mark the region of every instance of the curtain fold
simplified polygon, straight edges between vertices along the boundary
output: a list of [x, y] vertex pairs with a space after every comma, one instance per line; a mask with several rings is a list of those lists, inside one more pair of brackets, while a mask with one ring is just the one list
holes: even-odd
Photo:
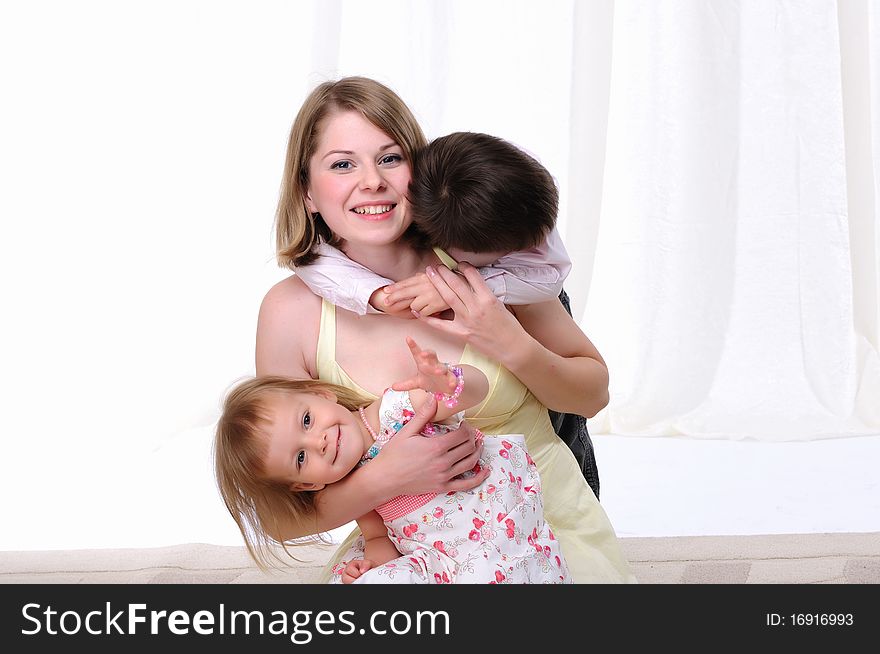
[[[877, 433], [880, 390], [876, 380], [876, 327], [866, 325], [874, 340], [857, 334], [856, 317], [877, 315], [875, 206], [855, 217], [847, 183], [876, 157], [876, 150], [859, 162], [847, 156], [844, 139], [847, 102], [865, 104], [842, 91], [842, 54], [848, 42], [839, 28], [836, 2], [646, 3], [619, 1], [615, 2], [610, 109], [603, 197], [596, 257], [584, 327], [606, 357], [611, 371], [612, 400], [592, 423], [594, 431], [628, 434], [771, 440], [793, 440]], [[863, 121], [858, 138], [870, 135], [869, 121]]]
[[856, 411], [872, 424], [880, 424], [880, 295], [880, 214], [878, 200], [880, 188], [880, 63], [880, 33], [880, 8], [875, 1], [856, 0], [838, 3], [841, 50], [841, 61], [847, 179], [848, 223], [852, 259], [853, 319], [858, 363], [856, 405]]
[[571, 299], [573, 315], [577, 321], [583, 316], [592, 279], [602, 202], [603, 181], [605, 167], [611, 73], [614, 0], [598, 0], [590, 3], [575, 2], [572, 23], [572, 40], [569, 157], [567, 163], [568, 189], [561, 189], [563, 196], [560, 214], [560, 228], [564, 234], [568, 250], [572, 260], [572, 269], [566, 283]]

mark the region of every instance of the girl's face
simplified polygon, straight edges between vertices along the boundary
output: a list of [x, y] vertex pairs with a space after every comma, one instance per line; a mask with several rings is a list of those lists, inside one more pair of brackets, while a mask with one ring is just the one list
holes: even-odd
[[405, 195], [411, 178], [410, 167], [401, 146], [385, 133], [356, 112], [345, 111], [332, 114], [323, 122], [316, 151], [309, 163], [309, 186], [306, 193], [306, 204], [311, 212], [319, 212], [331, 230], [347, 244], [385, 245], [397, 241], [410, 225]]
[[359, 419], [343, 406], [338, 404], [335, 397], [308, 393], [272, 393], [266, 400], [267, 409], [273, 420], [265, 431], [268, 446], [263, 469], [269, 479], [287, 484], [293, 491], [318, 490], [341, 479], [354, 469], [365, 452], [365, 434]]

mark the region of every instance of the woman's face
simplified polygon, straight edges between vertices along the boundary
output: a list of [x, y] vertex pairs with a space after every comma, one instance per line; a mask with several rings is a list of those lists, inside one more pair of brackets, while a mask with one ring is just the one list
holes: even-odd
[[397, 241], [410, 225], [405, 195], [411, 178], [410, 167], [402, 148], [392, 138], [356, 112], [346, 111], [332, 114], [323, 123], [316, 151], [309, 163], [309, 186], [306, 193], [306, 202], [310, 212], [319, 212], [330, 229], [347, 244], [385, 245]]

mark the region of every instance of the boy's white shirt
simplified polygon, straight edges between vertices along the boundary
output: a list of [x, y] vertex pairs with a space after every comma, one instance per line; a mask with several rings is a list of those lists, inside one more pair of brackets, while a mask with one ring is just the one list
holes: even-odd
[[[518, 305], [548, 301], [558, 296], [571, 269], [571, 261], [557, 230], [553, 228], [544, 243], [531, 249], [508, 253], [489, 265], [480, 266], [478, 270], [495, 296], [505, 304]], [[318, 256], [310, 265], [297, 267], [295, 272], [312, 291], [335, 305], [361, 315], [368, 313], [381, 313], [369, 304], [369, 299], [376, 290], [395, 282], [377, 274], [349, 258], [338, 249], [325, 243], [319, 243], [315, 249]], [[463, 253], [456, 258], [461, 261], [479, 262], [479, 255]]]

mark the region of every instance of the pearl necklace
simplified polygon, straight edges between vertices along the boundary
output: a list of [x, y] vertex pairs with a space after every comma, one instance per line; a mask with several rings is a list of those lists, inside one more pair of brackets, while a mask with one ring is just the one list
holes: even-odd
[[381, 437], [373, 430], [368, 421], [363, 407], [359, 407], [358, 411], [363, 422], [374, 441], [374, 442], [362, 458], [361, 461], [365, 462], [377, 456], [381, 448], [388, 439], [388, 436], [383, 436]]
[[374, 441], [378, 440], [378, 436], [370, 425], [368, 421], [363, 407], [359, 407], [358, 410], [361, 418], [369, 433]]

